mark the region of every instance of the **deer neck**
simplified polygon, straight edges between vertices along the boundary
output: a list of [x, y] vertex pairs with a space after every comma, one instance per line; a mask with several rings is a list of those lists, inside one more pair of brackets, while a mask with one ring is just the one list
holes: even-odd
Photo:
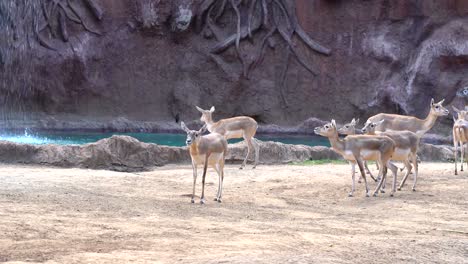
[[195, 156], [199, 154], [198, 147], [198, 143], [197, 145], [194, 141], [193, 145], [192, 143], [189, 148], [190, 152], [191, 155]]
[[190, 154], [193, 156], [204, 155], [206, 151], [206, 142], [203, 137], [196, 139], [190, 146]]
[[346, 152], [345, 151], [345, 146], [344, 141], [339, 138], [338, 133], [336, 133], [329, 137], [328, 136], [332, 149], [340, 153]]
[[435, 113], [431, 110], [428, 115], [423, 121], [422, 126], [420, 130], [423, 130], [424, 132], [424, 133], [431, 129], [434, 125], [438, 117]]
[[207, 124], [207, 128], [209, 132], [212, 132], [213, 131], [213, 127], [219, 122], [214, 122], [211, 115], [207, 116], [206, 115], [205, 122]]

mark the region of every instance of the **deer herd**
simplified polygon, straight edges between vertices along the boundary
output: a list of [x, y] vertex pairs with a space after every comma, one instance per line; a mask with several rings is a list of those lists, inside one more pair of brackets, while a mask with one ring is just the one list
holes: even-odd
[[[448, 115], [449, 111], [442, 106], [444, 99], [436, 104], [432, 98], [429, 113], [425, 119], [421, 119], [411, 116], [381, 113], [368, 118], [362, 129], [358, 130], [356, 126], [359, 120], [354, 119], [338, 129], [335, 120], [314, 129], [314, 133], [329, 138], [331, 149], [341, 155], [351, 166], [352, 189], [348, 196], [353, 196], [355, 189], [355, 168], [357, 163], [360, 173], [358, 182], [364, 181], [367, 198], [369, 194], [369, 187], [366, 177], [367, 173], [374, 181], [378, 181], [377, 186], [373, 192], [373, 196], [385, 192], [386, 176], [388, 170], [392, 171], [392, 189], [389, 196], [393, 196], [397, 188], [397, 176], [398, 168], [393, 162], [397, 161], [404, 163], [405, 174], [398, 187], [398, 191], [403, 187], [408, 177], [414, 169], [412, 190], [415, 192], [418, 174], [418, 149], [421, 137], [433, 127], [438, 117]], [[206, 174], [208, 166], [212, 167], [217, 173], [219, 177], [217, 194], [214, 200], [222, 203], [222, 196], [224, 176], [224, 167], [228, 146], [227, 140], [233, 138], [243, 138], [247, 144], [247, 154], [239, 169], [245, 168], [249, 156], [252, 150], [255, 155], [253, 169], [257, 166], [259, 158], [259, 145], [254, 137], [258, 128], [258, 124], [252, 117], [242, 116], [224, 119], [214, 122], [212, 116], [215, 109], [205, 110], [197, 106], [195, 108], [202, 114], [200, 120], [205, 124], [199, 131], [191, 130], [181, 121], [181, 127], [187, 134], [186, 143], [188, 147], [192, 162], [193, 174], [193, 189], [191, 203], [195, 202], [195, 191], [197, 176], [197, 168], [203, 164], [202, 187], [202, 193], [200, 197], [200, 203], [205, 204], [204, 188]], [[457, 160], [458, 146], [461, 151], [461, 171], [463, 171], [464, 145], [468, 140], [468, 109], [460, 110], [454, 107], [457, 116], [454, 120], [453, 132], [455, 168], [455, 174], [457, 174]], [[375, 178], [368, 168], [367, 161], [375, 161], [378, 169], [378, 174]], [[210, 134], [202, 135], [207, 129]]]

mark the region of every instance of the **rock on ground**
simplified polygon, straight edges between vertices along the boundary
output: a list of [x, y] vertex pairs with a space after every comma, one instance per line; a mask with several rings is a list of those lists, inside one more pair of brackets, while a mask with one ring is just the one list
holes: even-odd
[[[173, 147], [141, 142], [134, 138], [127, 136], [115, 136], [92, 143], [83, 145], [39, 145], [21, 144], [5, 141], [0, 141], [0, 163], [41, 164], [62, 167], [74, 167], [96, 169], [105, 169], [121, 171], [144, 171], [156, 166], [162, 166], [167, 164], [190, 163], [190, 158], [187, 147]], [[337, 159], [342, 158], [328, 147], [320, 146], [293, 145], [276, 142], [267, 142], [257, 141], [260, 148], [260, 164], [283, 164], [308, 160], [329, 159]], [[453, 159], [453, 153], [451, 147], [426, 144], [421, 144], [419, 155], [422, 161], [448, 161]], [[244, 142], [230, 144], [226, 163], [238, 163], [242, 162], [247, 153], [247, 148]], [[250, 162], [253, 161], [254, 154], [250, 154]]]

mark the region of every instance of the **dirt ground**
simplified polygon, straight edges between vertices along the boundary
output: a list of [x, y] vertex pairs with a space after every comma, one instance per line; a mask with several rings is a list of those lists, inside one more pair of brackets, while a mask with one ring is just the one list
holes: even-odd
[[[213, 201], [217, 185], [217, 178], [211, 169], [207, 181], [207, 205], [190, 204], [192, 174], [190, 165], [165, 166], [149, 172], [129, 173], [76, 169], [2, 165], [0, 169], [0, 261], [15, 263], [25, 262], [68, 263], [315, 263], [468, 263], [468, 171], [457, 176], [453, 175], [453, 163], [423, 163], [420, 167], [420, 178], [417, 191], [413, 193], [408, 185], [393, 198], [386, 193], [377, 197], [364, 198], [364, 184], [358, 184], [354, 198], [347, 197], [351, 182], [349, 165], [331, 165], [300, 166], [296, 165], [260, 166], [255, 170], [250, 169], [240, 170], [234, 165], [229, 165], [226, 170], [224, 200], [221, 204]], [[198, 184], [197, 194], [202, 190]]]

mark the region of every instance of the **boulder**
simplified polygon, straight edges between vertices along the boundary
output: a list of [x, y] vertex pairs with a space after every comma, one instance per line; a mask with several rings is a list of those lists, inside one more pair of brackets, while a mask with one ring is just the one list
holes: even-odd
[[450, 161], [450, 162], [454, 160], [453, 153], [453, 148], [446, 145], [435, 145], [431, 144], [421, 143], [418, 151], [418, 155], [421, 161], [436, 161], [445, 162]]
[[[284, 144], [282, 143], [269, 141], [265, 142], [258, 140], [260, 149], [259, 160], [260, 164], [283, 164], [303, 161], [311, 159], [338, 159], [341, 157], [329, 148], [322, 146], [313, 146]], [[247, 148], [245, 142], [241, 142], [229, 145], [229, 151], [227, 157], [227, 162], [235, 163], [242, 162], [247, 154]], [[250, 160], [254, 159], [254, 154], [250, 154]]]
[[[113, 136], [93, 143], [82, 145], [42, 145], [20, 144], [7, 141], [0, 141], [0, 162], [12, 164], [34, 164], [64, 167], [74, 167], [96, 169], [104, 169], [122, 171], [144, 171], [156, 166], [162, 166], [168, 164], [190, 164], [190, 156], [187, 147], [173, 147], [141, 142], [129, 136]], [[264, 142], [257, 140], [260, 150], [260, 164], [284, 164], [309, 160], [332, 159], [341, 159], [341, 156], [337, 154], [328, 147], [320, 146], [293, 145], [270, 141]], [[453, 161], [453, 152], [450, 147], [442, 145], [434, 145], [422, 143], [419, 152], [419, 156], [422, 161]], [[245, 142], [240, 142], [235, 144], [229, 144], [229, 148], [226, 162], [240, 164], [248, 152]], [[253, 162], [254, 154], [252, 153], [249, 158], [249, 164]]]
[[160, 166], [171, 163], [189, 162], [190, 158], [186, 148], [172, 147], [145, 143], [141, 142], [134, 138], [127, 136], [113, 136], [93, 143], [82, 145], [39, 145], [21, 144], [5, 141], [0, 141], [0, 162], [7, 163], [42, 164], [61, 167], [75, 167], [97, 169], [106, 169], [122, 171], [140, 171], [149, 169], [151, 167]]
[[[155, 166], [161, 166], [173, 163], [190, 163], [190, 157], [187, 147], [173, 147], [141, 142], [129, 136], [113, 136], [93, 143], [82, 145], [40, 145], [20, 144], [7, 141], [0, 141], [0, 162], [7, 163], [40, 164], [62, 167], [73, 167], [97, 169], [105, 169], [123, 171], [143, 171]], [[327, 147], [311, 147], [303, 145], [291, 145], [274, 142], [259, 142], [260, 150], [260, 164], [282, 164], [310, 159], [330, 159], [339, 157]], [[227, 158], [227, 163], [238, 163], [242, 162], [247, 152], [246, 143], [229, 144], [229, 152]], [[253, 153], [249, 158], [253, 159]]]

